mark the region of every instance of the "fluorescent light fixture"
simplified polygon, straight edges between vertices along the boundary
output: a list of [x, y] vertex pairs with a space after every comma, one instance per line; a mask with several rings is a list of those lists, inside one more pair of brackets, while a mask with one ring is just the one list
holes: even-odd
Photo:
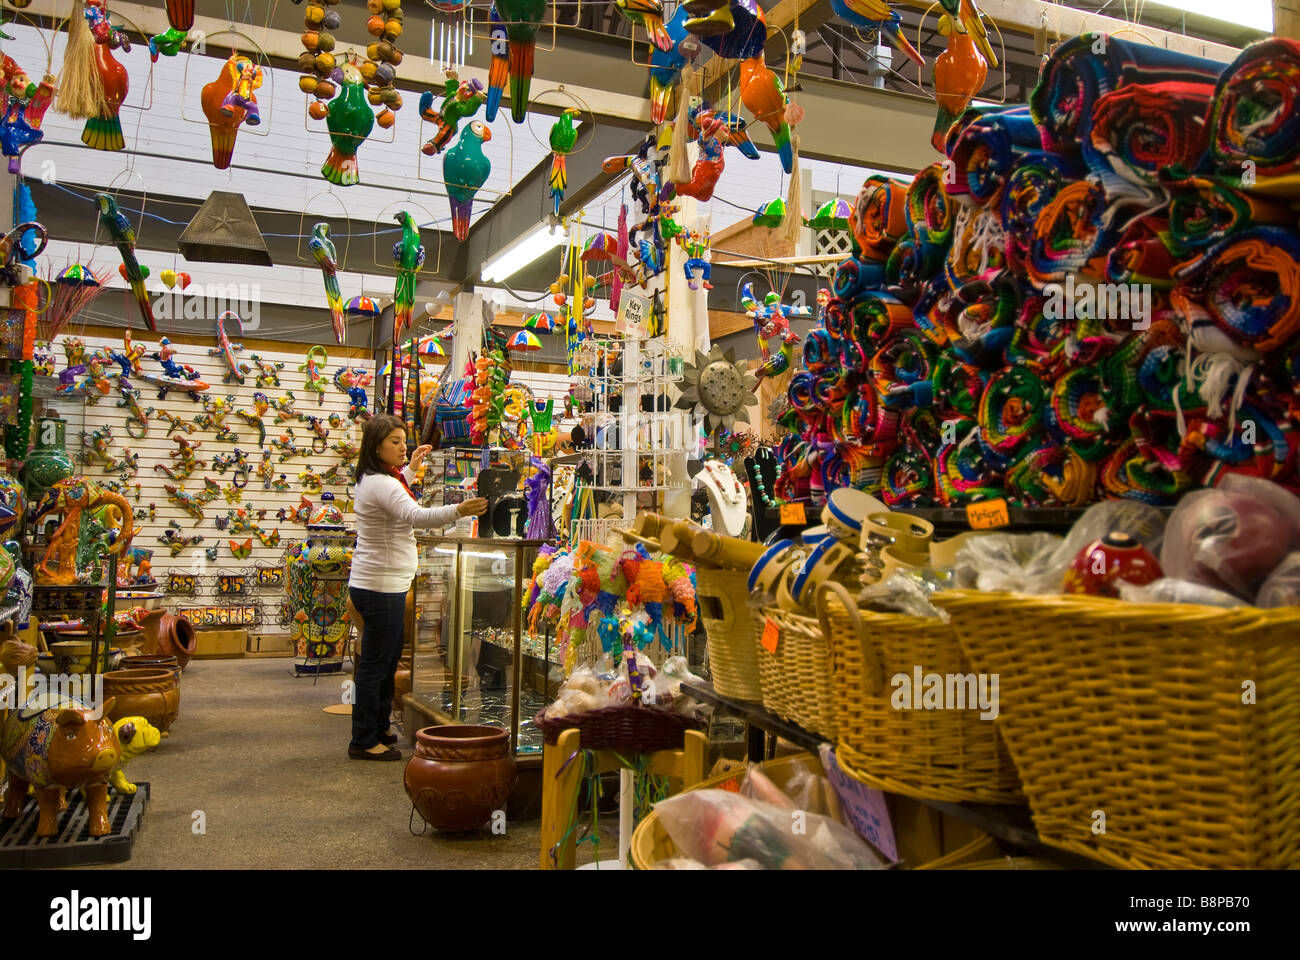
[[501, 282], [532, 263], [544, 254], [568, 242], [568, 234], [557, 228], [553, 233], [547, 224], [539, 223], [530, 231], [492, 256], [483, 264], [480, 273], [484, 282]]
[[1272, 0], [1233, 0], [1232, 4], [1221, 0], [1154, 0], [1155, 5], [1167, 7], [1186, 12], [1271, 33], [1274, 27]]

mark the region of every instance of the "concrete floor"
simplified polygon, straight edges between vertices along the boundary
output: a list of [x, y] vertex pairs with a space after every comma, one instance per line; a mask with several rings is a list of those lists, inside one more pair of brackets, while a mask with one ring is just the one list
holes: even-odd
[[[540, 820], [510, 823], [504, 837], [491, 834], [412, 836], [407, 822], [413, 810], [401, 783], [408, 749], [402, 739], [403, 762], [373, 763], [349, 760], [350, 718], [322, 713], [322, 707], [339, 702], [342, 676], [293, 678], [290, 659], [196, 660], [184, 672], [179, 720], [157, 750], [133, 761], [126, 770], [133, 781], [150, 781], [152, 792], [130, 862], [104, 869], [265, 869], [288, 868], [347, 869], [536, 869]], [[196, 810], [206, 814], [206, 834], [193, 833]], [[424, 825], [416, 813], [415, 829]]]

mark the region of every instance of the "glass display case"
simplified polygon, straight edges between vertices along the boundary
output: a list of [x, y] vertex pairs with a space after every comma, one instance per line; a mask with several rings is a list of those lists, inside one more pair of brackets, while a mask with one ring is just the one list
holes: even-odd
[[412, 663], [412, 689], [405, 703], [430, 723], [484, 724], [509, 729], [515, 754], [540, 754], [543, 740], [532, 719], [547, 703], [548, 669], [528, 647], [523, 634], [522, 599], [541, 541], [418, 535], [419, 567], [415, 583], [416, 629]]

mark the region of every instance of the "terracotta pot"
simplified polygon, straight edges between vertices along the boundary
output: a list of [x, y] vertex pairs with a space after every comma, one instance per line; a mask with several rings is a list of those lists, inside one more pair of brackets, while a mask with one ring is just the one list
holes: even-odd
[[177, 686], [180, 685], [182, 671], [178, 660], [174, 655], [152, 654], [125, 656], [120, 663], [120, 669], [141, 669], [164, 670], [170, 671], [173, 675]]
[[167, 669], [144, 668], [112, 671], [103, 675], [104, 698], [116, 698], [108, 718], [113, 721], [130, 716], [143, 716], [166, 737], [170, 727], [177, 718], [179, 709], [179, 690], [172, 672]]
[[503, 809], [515, 781], [515, 760], [511, 754], [508, 731], [495, 727], [471, 725], [440, 725], [423, 728], [417, 732], [415, 752], [405, 769], [404, 782], [406, 791], [425, 822], [437, 829], [450, 832], [474, 831], [487, 823], [495, 810]]
[[197, 636], [192, 624], [187, 618], [164, 614], [159, 623], [156, 653], [175, 657], [183, 670], [188, 664], [197, 647]]

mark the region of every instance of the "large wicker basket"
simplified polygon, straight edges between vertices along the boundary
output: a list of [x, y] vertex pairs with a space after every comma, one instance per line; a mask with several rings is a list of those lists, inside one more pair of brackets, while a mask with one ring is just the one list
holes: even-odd
[[1019, 767], [1038, 831], [1045, 842], [1121, 867], [1293, 868], [1300, 866], [1300, 637], [1300, 608], [1266, 610], [1170, 604], [1137, 604], [1100, 598], [1068, 596], [1038, 597], [956, 591], [936, 596], [951, 613], [960, 641], [977, 670], [1000, 675], [1000, 713], [997, 723]]
[[775, 652], [760, 646], [758, 656], [763, 706], [773, 713], [831, 741], [836, 739], [837, 729], [835, 704], [831, 681], [832, 664], [830, 646], [817, 619], [790, 612], [771, 605], [762, 614], [777, 626], [777, 640]]
[[697, 597], [701, 620], [706, 632], [710, 670], [714, 687], [719, 694], [739, 700], [758, 701], [762, 699], [758, 655], [759, 650], [754, 618], [749, 608], [748, 574], [744, 572], [716, 569], [698, 568], [697, 573]]
[[977, 703], [965, 709], [896, 709], [890, 679], [901, 673], [911, 680], [917, 667], [925, 674], [968, 676], [973, 672], [950, 623], [901, 614], [876, 613], [860, 609], [842, 586], [828, 583], [818, 590], [819, 615], [834, 656], [833, 684], [838, 726], [837, 758], [845, 771], [870, 786], [919, 798], [953, 802], [1024, 803], [1018, 773], [991, 717], [984, 718]]
[[548, 719], [540, 711], [534, 718], [535, 725], [542, 731], [544, 743], [554, 745], [563, 731], [574, 727], [581, 731], [581, 745], [584, 749], [647, 752], [682, 748], [685, 731], [702, 728], [703, 724], [695, 718], [655, 707], [631, 705], [617, 705]]

